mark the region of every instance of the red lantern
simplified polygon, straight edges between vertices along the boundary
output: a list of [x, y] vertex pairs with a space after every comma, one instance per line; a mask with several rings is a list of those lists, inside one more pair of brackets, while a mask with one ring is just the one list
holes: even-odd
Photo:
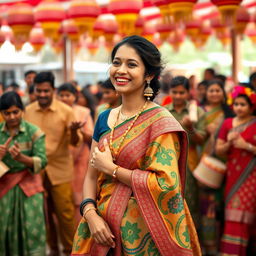
[[256, 29], [254, 28], [252, 29], [250, 29], [246, 31], [246, 35], [250, 38], [253, 44], [256, 45]]
[[230, 25], [234, 23], [235, 21], [236, 13], [238, 9], [240, 4], [241, 4], [242, 0], [211, 0], [212, 3], [217, 6], [221, 14], [223, 22], [227, 25]]
[[155, 28], [151, 25], [150, 24], [146, 24], [145, 26], [144, 24], [144, 28], [142, 34], [143, 37], [152, 42], [153, 42], [153, 39], [156, 32]]
[[10, 27], [12, 28], [15, 38], [20, 41], [27, 41], [29, 37], [29, 34], [34, 24], [34, 19], [33, 10], [31, 6], [27, 4], [18, 4], [11, 6], [7, 14], [7, 21]]
[[101, 17], [100, 18], [100, 15], [94, 24], [92, 32], [92, 37], [93, 41], [96, 41], [101, 36], [104, 34], [104, 23]]
[[163, 23], [167, 24], [170, 23], [170, 19], [171, 13], [170, 9], [168, 5], [168, 1], [166, 0], [152, 0], [153, 4], [157, 6], [159, 8], [163, 21]]
[[218, 38], [221, 42], [223, 46], [223, 47], [227, 47], [229, 44], [230, 46], [231, 40], [230, 32], [227, 30], [223, 33], [218, 35]]
[[216, 17], [218, 18], [213, 18], [211, 21], [211, 25], [212, 27], [215, 31], [217, 38], [220, 34], [221, 35], [228, 29], [226, 25], [222, 24], [221, 20], [219, 19], [221, 18]]
[[82, 34], [86, 32], [92, 33], [91, 32], [94, 24], [97, 18], [100, 13], [100, 8], [95, 0], [86, 0], [88, 1], [80, 0], [73, 0], [70, 5], [70, 7], [68, 11], [68, 17], [74, 19], [74, 20], [78, 27], [80, 33]]
[[39, 52], [42, 48], [45, 45], [46, 41], [43, 30], [39, 24], [38, 24], [31, 30], [30, 35], [29, 41], [30, 43], [33, 47], [35, 51], [35, 52]]
[[106, 41], [108, 44], [112, 44], [113, 42], [114, 36], [117, 34], [118, 30], [118, 25], [114, 17], [114, 16], [111, 18], [104, 18], [103, 28], [104, 32], [104, 36]]
[[180, 30], [176, 30], [175, 33], [171, 34], [171, 35], [168, 41], [172, 46], [174, 51], [177, 52], [178, 52], [185, 39], [185, 37], [184, 33]]
[[173, 30], [173, 25], [165, 23], [159, 23], [156, 25], [156, 29], [160, 36], [161, 41], [166, 41], [170, 35], [170, 34]]
[[237, 12], [236, 18], [235, 29], [236, 30], [238, 34], [243, 35], [247, 25], [250, 21], [250, 15], [246, 8], [244, 7], [240, 7]]
[[134, 33], [135, 29], [135, 24], [139, 16], [139, 13], [143, 6], [143, 1], [141, 0], [110, 0], [110, 2], [108, 6], [110, 13], [114, 14], [116, 18], [119, 28], [119, 32], [124, 35], [130, 35]]
[[135, 24], [135, 34], [137, 35], [141, 35], [141, 34], [143, 30], [144, 24], [144, 20], [142, 16], [139, 16]]
[[69, 20], [64, 20], [62, 24], [62, 31], [70, 40], [74, 42], [78, 42], [80, 37], [79, 31], [77, 25], [76, 27], [76, 23], [71, 19], [67, 19]]
[[195, 20], [191, 20], [187, 22], [186, 23], [185, 28], [186, 36], [187, 34], [190, 38], [194, 38], [197, 37], [200, 31], [200, 28], [202, 21], [194, 19]]
[[86, 44], [86, 46], [91, 55], [95, 55], [97, 52], [99, 48], [99, 44], [96, 42], [90, 42]]
[[45, 36], [50, 38], [54, 38], [58, 37], [58, 32], [61, 26], [61, 22], [65, 19], [66, 15], [64, 9], [59, 2], [41, 2], [35, 10], [35, 17], [36, 21], [41, 23], [42, 28], [44, 31]]
[[178, 0], [168, 0], [170, 11], [171, 14], [176, 22], [183, 21], [187, 21], [191, 19], [192, 18], [192, 14], [193, 8], [197, 0], [186, 0], [182, 1]]

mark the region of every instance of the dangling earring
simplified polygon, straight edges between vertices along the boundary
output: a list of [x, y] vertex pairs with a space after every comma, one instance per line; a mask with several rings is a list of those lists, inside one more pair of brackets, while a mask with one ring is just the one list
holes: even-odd
[[154, 92], [153, 91], [153, 90], [150, 86], [150, 80], [146, 80], [147, 86], [144, 91], [144, 96], [147, 97], [148, 102], [150, 99], [150, 97], [152, 97]]

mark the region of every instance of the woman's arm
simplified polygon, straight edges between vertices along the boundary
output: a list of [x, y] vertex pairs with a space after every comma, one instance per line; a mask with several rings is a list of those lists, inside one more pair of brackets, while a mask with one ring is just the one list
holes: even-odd
[[[95, 241], [98, 243], [106, 246], [115, 247], [114, 236], [111, 231], [108, 225], [103, 218], [99, 216], [95, 210], [93, 210], [87, 211], [88, 208], [94, 208], [94, 205], [92, 203], [88, 203], [84, 208], [83, 212], [87, 214], [84, 215], [88, 223], [91, 234]], [[85, 178], [83, 190], [84, 198], [90, 198], [96, 201], [97, 183], [97, 169], [91, 166], [90, 162], [89, 164], [87, 172], [87, 173]], [[92, 143], [91, 148], [91, 152], [92, 152], [94, 152], [95, 148], [97, 148], [98, 143], [97, 142], [93, 140]], [[91, 153], [89, 158], [91, 161], [92, 155], [92, 153]]]
[[226, 155], [228, 151], [229, 150], [231, 145], [231, 141], [227, 141], [227, 142], [219, 138], [218, 138], [216, 143], [215, 150], [216, 154], [220, 156]]

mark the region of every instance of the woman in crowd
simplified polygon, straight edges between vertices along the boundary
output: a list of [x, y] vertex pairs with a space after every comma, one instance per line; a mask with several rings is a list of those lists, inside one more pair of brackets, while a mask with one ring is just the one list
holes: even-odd
[[0, 99], [0, 110], [4, 120], [0, 125], [0, 210], [1, 214], [0, 223], [0, 241], [1, 255], [45, 255], [46, 235], [43, 208], [43, 188], [39, 171], [44, 168], [46, 164], [45, 143], [45, 136], [37, 127], [23, 120], [22, 117], [24, 108], [20, 96], [15, 92], [5, 92]]
[[[256, 128], [256, 119], [255, 115], [256, 99], [256, 94], [248, 89], [237, 87], [233, 93], [233, 109], [236, 115], [234, 118], [229, 118], [225, 120], [220, 130], [216, 146], [216, 153], [220, 155], [227, 154], [227, 171], [225, 185], [225, 223], [221, 243], [221, 255], [243, 256], [250, 255], [256, 255], [255, 246], [255, 234], [256, 200], [255, 188], [256, 180], [256, 138], [255, 134]], [[250, 241], [252, 246], [250, 247]]]
[[74, 201], [76, 209], [76, 215], [75, 213], [77, 223], [79, 222], [80, 218], [79, 210], [79, 206], [82, 200], [83, 183], [88, 164], [89, 152], [90, 145], [91, 143], [94, 125], [93, 126], [93, 121], [90, 114], [90, 109], [75, 104], [78, 92], [74, 86], [70, 83], [63, 83], [58, 89], [58, 95], [59, 99], [68, 105], [73, 108], [74, 114], [76, 119], [81, 127], [81, 131], [83, 136], [83, 143], [78, 147], [72, 147], [71, 152], [73, 157], [74, 165], [74, 176], [73, 183]]
[[77, 104], [81, 106], [86, 107], [90, 109], [90, 113], [93, 120], [94, 120], [95, 116], [96, 106], [96, 100], [95, 98], [89, 90], [85, 87], [85, 88], [78, 92]]
[[[223, 84], [220, 80], [212, 80], [207, 83], [206, 89], [206, 94], [203, 103], [205, 111], [205, 122], [207, 134], [207, 139], [204, 145], [202, 155], [213, 155], [217, 133], [224, 119], [233, 116], [232, 111], [226, 103], [227, 99]], [[221, 195], [222, 190], [216, 190], [205, 186], [200, 186], [201, 221], [200, 236], [203, 247], [206, 255], [216, 255], [218, 250], [219, 242], [220, 238], [219, 227], [219, 218], [221, 215], [221, 206], [222, 208], [221, 200], [222, 196]]]
[[107, 110], [100, 115], [97, 121], [93, 138], [91, 159], [84, 185], [84, 200], [81, 205], [81, 211], [83, 216], [76, 233], [73, 245], [73, 255], [160, 255], [164, 256], [175, 255], [201, 255], [196, 233], [184, 197], [184, 177], [187, 147], [187, 138], [179, 123], [170, 115], [168, 111], [152, 102], [153, 98], [159, 89], [158, 78], [162, 69], [160, 53], [154, 45], [142, 37], [132, 36], [126, 38], [115, 46], [111, 55], [112, 64], [110, 70], [110, 78], [117, 91], [122, 97], [122, 105], [117, 108]]

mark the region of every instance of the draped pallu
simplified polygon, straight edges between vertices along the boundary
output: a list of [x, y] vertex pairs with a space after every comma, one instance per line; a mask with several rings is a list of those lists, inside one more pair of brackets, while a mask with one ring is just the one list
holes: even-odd
[[[106, 220], [115, 237], [116, 246], [114, 249], [96, 244], [92, 238], [86, 220], [82, 219], [77, 230], [74, 241], [72, 255], [84, 255], [101, 256], [106, 255], [111, 250], [111, 255], [149, 255], [156, 253], [166, 256], [171, 255], [185, 256], [190, 255], [201, 255], [196, 233], [192, 219], [183, 196], [187, 155], [187, 136], [179, 124], [168, 111], [160, 107], [156, 107], [145, 111], [141, 114], [128, 134], [121, 147], [116, 163], [122, 167], [133, 170], [132, 177], [132, 188], [99, 171], [97, 186], [97, 206], [99, 214]], [[132, 119], [119, 124], [115, 130], [113, 138], [113, 148], [117, 147], [123, 134], [132, 121]], [[101, 135], [98, 148], [103, 149], [103, 141], [106, 137], [109, 142], [110, 130]]]

